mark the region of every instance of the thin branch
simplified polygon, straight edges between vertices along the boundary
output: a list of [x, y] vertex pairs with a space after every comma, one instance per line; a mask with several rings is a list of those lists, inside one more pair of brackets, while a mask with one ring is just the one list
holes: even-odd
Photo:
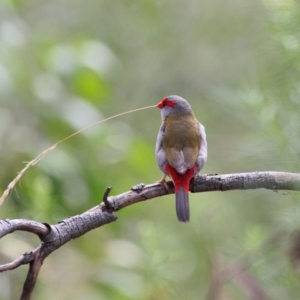
[[206, 299], [207, 300], [216, 300], [221, 298], [220, 296], [224, 285], [225, 283], [225, 272], [220, 271], [222, 268], [220, 260], [220, 255], [218, 255], [212, 251], [211, 250], [210, 256], [211, 268], [212, 272], [211, 277], [211, 282]]
[[110, 204], [107, 199], [109, 194], [112, 189], [112, 187], [106, 187], [105, 191], [103, 195], [102, 201], [103, 201], [106, 207], [107, 208], [111, 208], [110, 205]]
[[33, 252], [34, 258], [30, 263], [30, 265], [28, 273], [25, 281], [23, 287], [22, 293], [20, 299], [23, 300], [30, 300], [31, 298], [32, 293], [36, 283], [39, 272], [41, 268], [43, 262], [43, 258], [40, 254], [42, 247], [39, 247]]
[[31, 257], [32, 252], [29, 252], [24, 254], [12, 262], [10, 263], [5, 264], [0, 266], [0, 272], [9, 271], [7, 270], [12, 270], [24, 264], [28, 264], [31, 260], [32, 262], [32, 257]]
[[7, 219], [3, 220], [0, 220], [0, 238], [4, 236], [17, 230], [30, 232], [39, 236], [41, 239], [46, 236], [49, 232], [49, 228], [44, 224], [35, 221], [23, 219], [16, 219], [12, 220]]
[[241, 288], [249, 297], [250, 299], [259, 300], [265, 300], [270, 299], [264, 290], [262, 285], [260, 285], [258, 281], [257, 281], [241, 267], [237, 265], [227, 269], [227, 276], [232, 278]]
[[[214, 255], [211, 260], [213, 273], [212, 279], [210, 287], [207, 298], [207, 300], [212, 300], [219, 299], [221, 291], [224, 287], [224, 285], [231, 281], [235, 281], [238, 285], [254, 299], [269, 299], [266, 293], [263, 289], [262, 285], [252, 279], [248, 273], [247, 269], [252, 266], [252, 261], [256, 258], [254, 257], [263, 251], [268, 251], [279, 247], [280, 242], [282, 242], [282, 238], [287, 236], [287, 234], [283, 228], [279, 227], [273, 231], [271, 235], [261, 242], [257, 247], [242, 255], [237, 258], [226, 267], [223, 262], [221, 266], [222, 261], [220, 255]], [[241, 273], [241, 277], [239, 279], [239, 273]], [[247, 284], [248, 281], [251, 284]]]

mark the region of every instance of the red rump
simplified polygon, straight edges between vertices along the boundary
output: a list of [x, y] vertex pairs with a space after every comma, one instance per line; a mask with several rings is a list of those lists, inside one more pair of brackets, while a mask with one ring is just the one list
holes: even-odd
[[175, 187], [175, 193], [179, 192], [181, 186], [182, 186], [187, 194], [189, 191], [189, 185], [190, 181], [194, 174], [196, 167], [197, 166], [194, 166], [186, 171], [184, 174], [179, 174], [172, 166], [168, 165], [166, 165], [165, 168], [166, 173], [171, 177], [174, 183]]
[[166, 106], [172, 107], [172, 109], [175, 105], [175, 103], [169, 100], [167, 99], [169, 98], [165, 98], [161, 100], [156, 106], [161, 109]]

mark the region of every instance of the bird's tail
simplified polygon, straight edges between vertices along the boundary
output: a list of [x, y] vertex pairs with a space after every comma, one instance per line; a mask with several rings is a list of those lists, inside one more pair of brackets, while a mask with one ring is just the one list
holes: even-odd
[[189, 206], [189, 196], [187, 192], [185, 190], [183, 186], [181, 186], [178, 192], [177, 191], [175, 195], [176, 201], [176, 211], [178, 219], [181, 222], [189, 222], [190, 217]]
[[196, 167], [194, 166], [186, 171], [184, 174], [179, 174], [174, 168], [169, 165], [166, 165], [165, 168], [166, 172], [172, 179], [174, 183], [175, 188], [176, 204], [176, 209], [178, 220], [181, 222], [185, 222], [185, 223], [189, 222], [190, 217], [189, 208], [189, 185], [190, 181], [194, 174]]

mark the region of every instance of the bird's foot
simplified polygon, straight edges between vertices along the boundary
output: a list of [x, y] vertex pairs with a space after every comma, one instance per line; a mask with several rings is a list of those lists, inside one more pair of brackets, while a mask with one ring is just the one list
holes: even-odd
[[168, 185], [166, 181], [166, 175], [164, 175], [163, 178], [157, 181], [156, 182], [156, 183], [160, 183], [163, 184], [168, 193], [170, 193], [170, 191]]
[[202, 175], [199, 173], [198, 173], [194, 176], [193, 180], [194, 178], [194, 182], [195, 180], [199, 180], [199, 182], [203, 182], [207, 180], [206, 179], [207, 175]]

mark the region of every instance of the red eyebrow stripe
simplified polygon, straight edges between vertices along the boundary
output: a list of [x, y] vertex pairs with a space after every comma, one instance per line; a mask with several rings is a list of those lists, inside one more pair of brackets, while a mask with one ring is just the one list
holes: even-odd
[[175, 103], [171, 101], [166, 98], [162, 99], [157, 105], [157, 107], [161, 109], [162, 108], [166, 106], [168, 106], [172, 108], [176, 107], [175, 106]]

